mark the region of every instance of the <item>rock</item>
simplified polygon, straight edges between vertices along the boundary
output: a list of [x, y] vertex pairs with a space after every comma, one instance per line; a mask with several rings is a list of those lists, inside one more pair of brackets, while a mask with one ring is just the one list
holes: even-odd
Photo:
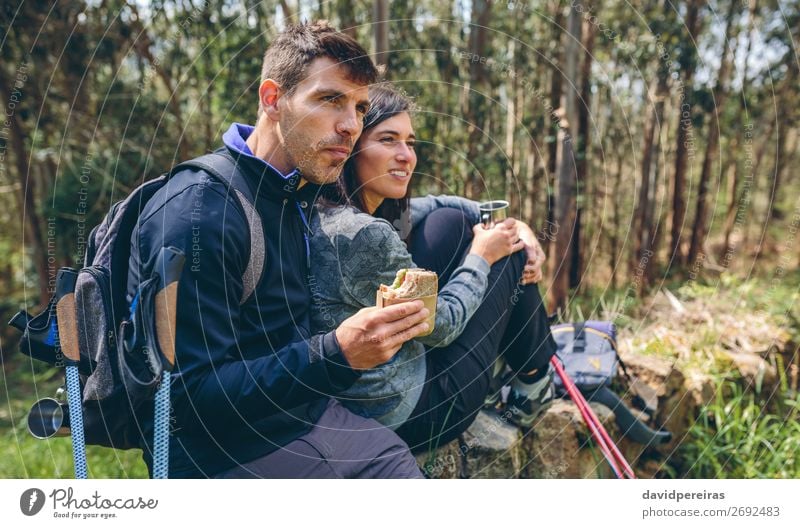
[[[519, 429], [507, 421], [507, 416], [482, 411], [461, 438], [441, 448], [434, 453], [418, 455], [417, 460], [424, 471], [432, 478], [613, 478], [610, 468], [593, 442], [588, 442], [590, 434], [576, 406], [569, 400], [557, 400], [538, 420], [531, 431], [523, 435]], [[591, 403], [593, 410], [614, 439], [617, 433], [613, 415], [609, 409], [599, 404]], [[622, 449], [626, 457], [630, 457], [629, 448], [623, 444]]]
[[[507, 416], [482, 411], [460, 439], [438, 449], [435, 453], [418, 455], [417, 460], [428, 475], [436, 478], [612, 478], [611, 469], [594, 443], [577, 407], [570, 400], [557, 400], [534, 424], [533, 429], [524, 433], [509, 422]], [[673, 442], [662, 446], [644, 446], [619, 437], [613, 413], [601, 404], [591, 403], [592, 408], [613, 439], [617, 439], [621, 451], [640, 477], [649, 478], [665, 475], [665, 455], [670, 456], [681, 442], [702, 406], [712, 401], [715, 396], [716, 385], [710, 376], [698, 370], [680, 371], [675, 362], [657, 356], [623, 353], [622, 357], [640, 395], [658, 408], [652, 426], [662, 426], [673, 434]], [[725, 355], [751, 384], [761, 377], [765, 388], [777, 383], [776, 370], [758, 354], [727, 350]], [[629, 404], [632, 391], [628, 390], [626, 398]], [[625, 385], [624, 376], [620, 380]]]
[[523, 454], [520, 442], [521, 433], [519, 429], [508, 421], [508, 416], [481, 411], [468, 429], [458, 440], [454, 441], [432, 453], [417, 455], [417, 461], [430, 478], [512, 478], [520, 476]]
[[[558, 400], [546, 411], [523, 441], [527, 455], [531, 461], [523, 470], [523, 475], [534, 478], [607, 478], [614, 476], [599, 450], [592, 444], [586, 443], [590, 435], [578, 409], [570, 400]], [[616, 435], [613, 413], [606, 407], [592, 402], [591, 407], [613, 439]]]
[[[614, 478], [613, 472], [594, 442], [576, 406], [570, 400], [557, 400], [525, 435], [518, 428], [507, 421], [507, 416], [484, 412], [479, 413], [475, 421], [459, 440], [452, 442], [433, 453], [417, 455], [419, 466], [432, 478]], [[590, 403], [591, 407], [632, 467], [645, 450], [645, 446], [624, 440], [620, 441], [613, 413], [602, 404]], [[645, 468], [641, 473], [645, 477], [649, 471]]]
[[638, 396], [641, 400], [648, 412], [653, 413], [657, 412], [658, 408], [658, 393], [654, 387], [644, 382], [638, 377], [632, 379], [629, 389], [634, 394]]
[[[629, 373], [635, 380], [637, 385], [645, 384], [650, 389], [639, 392], [645, 392], [644, 396], [657, 399], [657, 411], [654, 421], [656, 426], [661, 426], [673, 433], [673, 442], [656, 448], [663, 453], [668, 453], [672, 451], [688, 429], [696, 414], [697, 408], [713, 396], [713, 386], [710, 386], [712, 394], [705, 394], [706, 383], [693, 380], [689, 384], [685, 375], [670, 362], [662, 358], [628, 353], [621, 356]], [[690, 394], [694, 391], [702, 391], [698, 394]]]
[[665, 470], [663, 462], [661, 462], [654, 460], [646, 460], [637, 467], [635, 469], [638, 478], [649, 479], [658, 478], [664, 476]]
[[464, 476], [462, 469], [462, 460], [457, 440], [437, 450], [416, 455], [417, 462], [422, 470], [429, 478], [442, 479], [463, 478]]
[[776, 389], [778, 382], [778, 378], [776, 370], [773, 366], [769, 364], [759, 355], [752, 353], [740, 353], [729, 351], [723, 351], [723, 353], [733, 364], [739, 372], [746, 384], [746, 389], [753, 390], [757, 392], [766, 391], [770, 394]]
[[649, 386], [654, 390], [655, 394], [659, 399], [670, 395], [681, 388], [683, 385], [683, 377], [682, 373], [674, 368], [673, 364], [666, 360], [658, 357], [632, 354], [621, 353], [620, 355], [625, 364], [629, 374], [640, 382]]
[[463, 436], [459, 446], [460, 451], [466, 459], [466, 475], [470, 478], [510, 478], [519, 477], [523, 462], [523, 454], [521, 444], [521, 434], [519, 429], [508, 421], [508, 415], [498, 415], [482, 411]]

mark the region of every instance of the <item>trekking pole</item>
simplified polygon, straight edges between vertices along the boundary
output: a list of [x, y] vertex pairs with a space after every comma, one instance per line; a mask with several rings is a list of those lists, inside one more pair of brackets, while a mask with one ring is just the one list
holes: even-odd
[[65, 356], [67, 397], [70, 420], [70, 431], [72, 443], [75, 474], [76, 479], [88, 479], [88, 471], [86, 459], [82, 407], [82, 399], [78, 367], [80, 358], [77, 323], [77, 313], [74, 294], [77, 277], [77, 272], [69, 268], [63, 268], [58, 271], [56, 286], [56, 305], [58, 341]]
[[[561, 378], [570, 397], [578, 407], [593, 437], [600, 447], [601, 451], [618, 478], [636, 478], [630, 466], [625, 459], [583, 396], [566, 373], [555, 356], [550, 361]], [[622, 465], [622, 472], [618, 467]]]
[[597, 424], [601, 435], [612, 452], [615, 458], [619, 463], [628, 478], [635, 479], [635, 475], [632, 469], [622, 454], [614, 441], [610, 437], [606, 429], [600, 424], [599, 420], [594, 413], [589, 404], [581, 392], [576, 388], [579, 399], [589, 412]]
[[178, 283], [185, 260], [184, 254], [174, 247], [164, 247], [160, 252], [156, 260], [154, 269], [159, 278], [158, 289], [155, 298], [156, 337], [162, 357], [163, 365], [162, 377], [155, 398], [154, 421], [154, 440], [153, 479], [168, 479], [169, 457], [170, 404], [170, 388], [171, 372], [175, 363], [175, 339]]
[[587, 416], [592, 420], [595, 425], [597, 430], [611, 455], [622, 468], [623, 474], [621, 478], [629, 478], [636, 479], [635, 475], [632, 470], [605, 428], [600, 422], [596, 415], [589, 404], [585, 399], [582, 393], [576, 387], [576, 402], [579, 406], [584, 408]]
[[616, 462], [614, 457], [603, 438], [599, 434], [596, 424], [586, 409], [581, 403], [579, 398], [575, 393], [574, 387], [564, 380], [566, 375], [558, 364], [554, 362], [554, 366], [557, 372], [564, 382], [564, 385], [570, 397], [576, 405], [593, 438], [595, 439], [601, 452], [617, 478], [624, 478]]
[[622, 468], [624, 475], [632, 479], [636, 478], [635, 474], [616, 444], [611, 438], [604, 426], [600, 422], [598, 418], [581, 392], [570, 378], [568, 383], [573, 387], [578, 404], [583, 406], [596, 425], [598, 431], [616, 460]]
[[624, 477], [635, 479], [635, 475], [632, 469], [605, 428], [601, 423], [583, 395], [570, 378], [568, 382], [572, 387], [575, 394], [574, 398], [577, 404], [585, 409], [588, 416], [594, 423], [598, 432], [599, 433], [611, 454], [622, 468]]

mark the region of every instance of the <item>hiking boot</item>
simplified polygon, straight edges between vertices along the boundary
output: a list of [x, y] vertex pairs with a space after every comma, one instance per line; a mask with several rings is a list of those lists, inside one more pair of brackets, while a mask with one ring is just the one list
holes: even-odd
[[490, 390], [487, 394], [484, 401], [483, 408], [487, 410], [495, 410], [499, 408], [502, 404], [502, 387], [496, 388], [490, 386]]
[[534, 383], [528, 395], [522, 393], [513, 386], [508, 396], [507, 407], [510, 412], [510, 420], [519, 426], [525, 428], [530, 428], [534, 421], [552, 404], [555, 397], [555, 389], [553, 383], [553, 370], [549, 369], [547, 374], [540, 380]]
[[483, 408], [487, 410], [495, 410], [502, 406], [502, 391], [504, 386], [508, 383], [511, 372], [506, 372], [504, 359], [498, 358], [495, 362], [493, 369], [492, 377], [489, 385], [489, 389], [484, 401]]

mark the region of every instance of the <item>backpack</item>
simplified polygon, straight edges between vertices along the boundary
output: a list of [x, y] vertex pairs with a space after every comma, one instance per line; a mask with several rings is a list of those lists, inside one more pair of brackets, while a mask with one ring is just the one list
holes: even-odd
[[[615, 325], [609, 321], [595, 321], [591, 321], [560, 324], [551, 327], [551, 333], [557, 345], [556, 355], [563, 365], [564, 370], [587, 400], [601, 403], [610, 409], [615, 415], [615, 420], [623, 435], [636, 442], [649, 445], [657, 445], [667, 443], [671, 440], [671, 432], [651, 429], [631, 411], [611, 388], [612, 383], [620, 366], [634, 394], [633, 403], [651, 418], [655, 415], [656, 405], [651, 398], [644, 399], [634, 391], [635, 384], [618, 354], [617, 349]], [[567, 391], [560, 377], [554, 376], [554, 384], [558, 395], [565, 398]]]
[[[609, 387], [617, 372], [619, 361], [616, 349], [616, 329], [613, 323], [601, 321], [588, 321], [583, 322], [559, 324], [551, 327], [551, 333], [557, 345], [557, 355], [561, 361], [566, 372], [572, 379], [577, 387], [583, 391], [593, 390], [603, 386]], [[566, 391], [562, 380], [556, 376], [554, 380], [555, 388], [560, 395], [564, 395]]]
[[[170, 283], [176, 286], [184, 256], [173, 248], [162, 248], [151, 277], [143, 277], [133, 300], [127, 303], [127, 283], [132, 234], [145, 204], [178, 172], [186, 169], [203, 170], [225, 185], [235, 198], [249, 225], [250, 258], [242, 279], [244, 290], [240, 306], [252, 295], [263, 273], [265, 241], [261, 219], [255, 208], [255, 194], [231, 156], [219, 150], [179, 164], [166, 173], [135, 188], [124, 200], [113, 204], [105, 219], [90, 232], [83, 268], [77, 270], [66, 268], [59, 269], [55, 294], [44, 311], [33, 317], [24, 309], [12, 318], [9, 324], [23, 332], [19, 348], [26, 355], [54, 366], [67, 366], [67, 388], [69, 393], [70, 367], [76, 368], [80, 383], [79, 393], [85, 443], [120, 449], [141, 448], [142, 432], [135, 415], [147, 403], [152, 403], [157, 390], [163, 386], [174, 361], [174, 343], [165, 342], [164, 334], [173, 334], [174, 314], [160, 314], [156, 298]], [[37, 438], [63, 433], [70, 424], [70, 407], [42, 400], [35, 405], [29, 418], [29, 429]], [[63, 356], [70, 339], [77, 340], [78, 357], [73, 362]], [[74, 306], [74, 310], [60, 310], [67, 298]], [[165, 432], [155, 427], [156, 445]], [[64, 424], [53, 419], [53, 413], [62, 413]], [[59, 312], [63, 319], [59, 325]]]

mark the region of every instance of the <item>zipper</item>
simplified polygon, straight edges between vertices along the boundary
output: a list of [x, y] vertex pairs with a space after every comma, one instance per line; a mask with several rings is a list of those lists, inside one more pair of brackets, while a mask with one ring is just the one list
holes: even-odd
[[[589, 327], [584, 326], [584, 330], [599, 336], [605, 339], [610, 342], [614, 349], [614, 350], [618, 350], [617, 345], [613, 338], [605, 333]], [[551, 333], [562, 333], [568, 331], [574, 332], [574, 326], [568, 325], [569, 326], [558, 327], [560, 328], [551, 329]]]
[[313, 235], [310, 225], [306, 217], [300, 204], [296, 200], [295, 203], [300, 216], [303, 226], [303, 235], [305, 244], [306, 252], [306, 257], [307, 271], [310, 271], [310, 247], [309, 234]]

